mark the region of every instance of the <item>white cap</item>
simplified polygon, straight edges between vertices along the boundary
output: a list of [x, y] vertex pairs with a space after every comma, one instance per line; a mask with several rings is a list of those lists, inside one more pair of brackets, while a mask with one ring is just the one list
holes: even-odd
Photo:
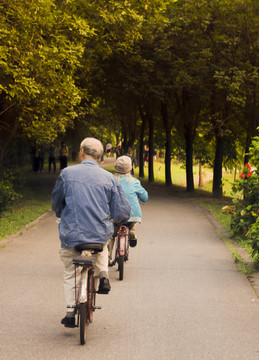
[[115, 169], [117, 173], [124, 174], [129, 173], [132, 169], [132, 162], [130, 157], [125, 155], [118, 158], [115, 163]]

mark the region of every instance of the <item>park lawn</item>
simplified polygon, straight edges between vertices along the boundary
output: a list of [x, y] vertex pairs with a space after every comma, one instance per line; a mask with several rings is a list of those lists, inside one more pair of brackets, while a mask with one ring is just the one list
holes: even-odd
[[[176, 162], [172, 162], [171, 168], [172, 184], [178, 186], [185, 188], [186, 186], [186, 171], [184, 166], [180, 163]], [[165, 182], [165, 164], [161, 162], [154, 162], [154, 178], [155, 182], [158, 182], [164, 184]], [[223, 171], [223, 196], [230, 196], [231, 190], [231, 184], [234, 180], [234, 174], [227, 171]], [[211, 193], [212, 192], [213, 178], [213, 174], [212, 169], [207, 167], [203, 167], [204, 186], [202, 189]], [[193, 169], [194, 179], [194, 183], [195, 189], [199, 189], [199, 166], [194, 164]], [[144, 170], [145, 177], [148, 178], [148, 169], [147, 166]], [[138, 167], [136, 171], [138, 174]]]

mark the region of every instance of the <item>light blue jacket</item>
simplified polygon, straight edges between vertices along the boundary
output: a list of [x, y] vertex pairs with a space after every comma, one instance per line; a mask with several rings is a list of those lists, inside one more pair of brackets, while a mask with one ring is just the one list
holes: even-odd
[[134, 177], [120, 176], [118, 179], [125, 193], [127, 198], [129, 201], [131, 206], [131, 210], [130, 217], [128, 221], [129, 222], [141, 222], [142, 218], [142, 214], [140, 205], [139, 200], [145, 203], [148, 199], [148, 195], [147, 191], [143, 188], [140, 181]]
[[61, 220], [59, 226], [59, 232], [62, 248], [73, 248], [78, 245], [84, 243], [106, 243], [111, 237], [113, 233], [113, 222], [120, 223], [127, 221], [130, 215], [130, 205], [117, 179], [110, 173], [99, 167], [98, 163], [92, 159], [84, 159], [81, 164], [65, 168], [59, 176], [52, 194], [52, 209]]

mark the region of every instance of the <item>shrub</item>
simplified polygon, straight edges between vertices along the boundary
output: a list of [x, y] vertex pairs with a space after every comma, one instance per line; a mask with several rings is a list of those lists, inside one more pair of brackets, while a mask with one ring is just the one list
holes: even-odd
[[[232, 214], [231, 228], [235, 236], [246, 240], [252, 245], [252, 256], [259, 254], [259, 169], [256, 167], [252, 168], [249, 163], [244, 166], [243, 172], [237, 180], [233, 183], [232, 192], [234, 207]], [[257, 166], [259, 159], [259, 137], [254, 137], [250, 151], [251, 159], [251, 163]]]
[[10, 203], [22, 197], [20, 194], [16, 192], [15, 187], [15, 183], [18, 183], [19, 172], [18, 171], [10, 170], [10, 169], [5, 171], [1, 180], [0, 181], [0, 213], [2, 213]]

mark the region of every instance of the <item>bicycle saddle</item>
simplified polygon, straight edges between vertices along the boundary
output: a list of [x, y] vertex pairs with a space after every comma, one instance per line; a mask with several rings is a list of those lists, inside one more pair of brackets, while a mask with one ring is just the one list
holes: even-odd
[[73, 259], [73, 264], [77, 266], [93, 266], [95, 262], [92, 256], [80, 256]]
[[125, 222], [127, 223], [113, 224], [119, 227], [122, 226], [126, 226], [127, 227], [132, 223], [128, 222]]
[[84, 251], [85, 250], [90, 250], [94, 251], [94, 253], [102, 252], [103, 250], [103, 244], [97, 243], [83, 243], [85, 244], [81, 244], [75, 247], [76, 250], [80, 252]]

